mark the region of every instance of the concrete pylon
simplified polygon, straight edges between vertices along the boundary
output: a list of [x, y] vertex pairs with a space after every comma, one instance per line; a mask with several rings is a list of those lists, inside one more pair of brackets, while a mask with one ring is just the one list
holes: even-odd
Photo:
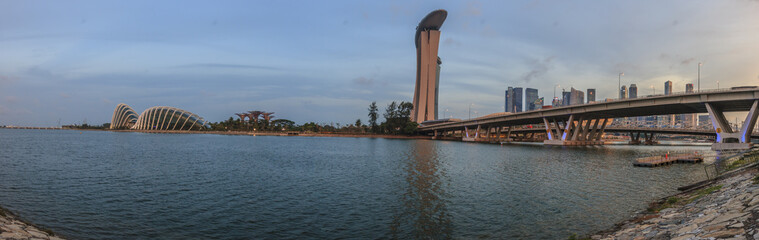
[[759, 100], [754, 100], [752, 105], [740, 130], [736, 132], [732, 129], [727, 121], [721, 108], [709, 103], [705, 103], [711, 121], [716, 133], [716, 142], [711, 146], [712, 150], [737, 150], [750, 149], [752, 146], [750, 139], [751, 134], [759, 116]]
[[[588, 145], [602, 145], [605, 143], [601, 139], [608, 119], [604, 118], [587, 118], [583, 116], [576, 117], [571, 114], [566, 122], [557, 121], [556, 118], [552, 121], [546, 118], [542, 118], [546, 129], [546, 140], [544, 140], [544, 145], [562, 145], [560, 146], [573, 145], [581, 146]], [[557, 132], [553, 132], [555, 128]]]

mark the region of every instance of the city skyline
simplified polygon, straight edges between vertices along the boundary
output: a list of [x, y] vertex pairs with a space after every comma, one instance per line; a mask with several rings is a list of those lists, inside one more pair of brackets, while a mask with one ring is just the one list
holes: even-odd
[[[180, 10], [171, 2], [128, 2], [116, 3], [89, 1], [31, 3], [7, 1], [0, 3], [0, 41], [4, 45], [0, 64], [0, 125], [54, 126], [59, 118], [64, 125], [88, 119], [90, 123], [109, 123], [114, 104], [126, 102], [139, 109], [160, 105], [190, 109], [212, 121], [225, 120], [239, 109], [263, 107], [277, 112], [280, 117], [302, 123], [307, 121], [351, 123], [357, 118], [367, 121], [365, 108], [374, 100], [381, 106], [391, 101], [411, 101], [413, 97], [415, 62], [413, 42], [408, 38], [421, 18], [434, 9], [446, 9], [449, 13], [438, 55], [446, 61], [440, 75], [439, 109], [449, 109], [448, 115], [464, 118], [470, 105], [482, 115], [501, 111], [504, 86], [535, 86], [545, 97], [557, 85], [596, 88], [598, 100], [616, 97], [616, 80], [621, 71], [621, 85], [638, 84], [640, 96], [648, 95], [648, 86], [662, 87], [661, 82], [672, 80], [674, 92], [680, 92], [688, 82], [703, 90], [716, 88], [716, 79], [724, 87], [758, 84], [759, 47], [754, 44], [759, 37], [758, 15], [759, 5], [756, 1], [696, 2], [621, 2], [599, 3], [526, 2], [522, 3], [473, 1], [461, 2], [334, 2], [327, 4], [303, 1], [296, 4], [273, 2], [228, 2], [222, 5], [205, 2], [185, 2]], [[292, 26], [308, 20], [309, 26], [292, 32]], [[698, 62], [703, 62], [700, 87], [697, 82]], [[638, 19], [640, 12], [646, 12], [648, 18]]]

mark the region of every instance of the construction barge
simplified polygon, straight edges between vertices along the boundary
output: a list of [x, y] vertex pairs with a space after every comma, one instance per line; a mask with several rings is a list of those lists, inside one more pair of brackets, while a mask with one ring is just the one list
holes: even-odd
[[688, 163], [690, 164], [703, 162], [704, 158], [702, 154], [696, 153], [687, 154], [671, 155], [667, 154], [658, 156], [646, 157], [637, 159], [633, 164], [633, 166], [640, 167], [655, 167], [673, 164], [676, 163]]

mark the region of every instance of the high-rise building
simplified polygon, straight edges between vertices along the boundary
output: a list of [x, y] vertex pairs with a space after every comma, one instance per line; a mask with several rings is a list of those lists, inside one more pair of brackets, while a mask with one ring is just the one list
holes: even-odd
[[672, 90], [673, 86], [671, 85], [673, 85], [672, 81], [666, 81], [664, 85], [664, 93], [665, 95], [669, 95], [672, 94]]
[[538, 99], [538, 90], [533, 88], [526, 88], [525, 91], [525, 95], [526, 111], [529, 111], [538, 109], [540, 108], [536, 108], [535, 101], [539, 100]]
[[413, 103], [413, 112], [411, 117], [412, 121], [419, 123], [430, 120], [436, 120], [438, 115], [437, 107], [437, 101], [439, 90], [439, 75], [441, 62], [438, 56], [438, 50], [440, 35], [439, 30], [447, 16], [446, 10], [437, 10], [430, 13], [422, 19], [416, 29], [415, 38], [415, 42], [417, 58], [416, 82]]
[[561, 106], [562, 105], [561, 101], [558, 97], [554, 97], [552, 101], [552, 106], [557, 107], [557, 106]]
[[620, 90], [619, 91], [619, 97], [620, 99], [624, 99], [627, 98], [627, 90], [625, 85], [622, 85]]
[[628, 93], [628, 98], [637, 98], [637, 89], [638, 91], [636, 84], [632, 84], [629, 86]]
[[568, 106], [570, 105], [571, 97], [571, 91], [569, 92], [562, 90], [562, 106]]
[[534, 109], [532, 110], [537, 110], [542, 109], [542, 108], [544, 104], [544, 99], [545, 98], [541, 97], [537, 99], [533, 102]]
[[588, 88], [590, 89], [587, 89], [587, 99], [588, 103], [595, 102], [596, 100], [596, 89], [592, 88]]
[[584, 92], [571, 88], [570, 91], [570, 96], [571, 94], [570, 101], [570, 105], [573, 105], [584, 104]]
[[514, 113], [518, 112], [522, 112], [523, 110], [524, 103], [523, 98], [523, 88], [519, 87], [515, 87], [517, 88], [514, 88], [514, 99], [513, 97], [514, 102], [513, 111]]
[[[685, 117], [685, 122], [686, 122], [685, 126], [688, 127], [693, 128], [697, 127], [698, 123], [697, 114], [687, 114], [689, 115]], [[686, 83], [686, 93], [693, 93], [694, 91], [694, 86], [692, 83], [688, 83], [687, 85]]]
[[506, 97], [506, 107], [505, 112], [510, 112], [514, 113], [518, 112], [522, 112], [523, 106], [523, 95], [522, 90], [524, 90], [520, 87], [514, 88], [509, 86], [505, 93]]
[[513, 109], [513, 103], [508, 100], [513, 99], [513, 89], [512, 87], [508, 87], [508, 88], [505, 92], [505, 99], [504, 112], [511, 112], [510, 109]]

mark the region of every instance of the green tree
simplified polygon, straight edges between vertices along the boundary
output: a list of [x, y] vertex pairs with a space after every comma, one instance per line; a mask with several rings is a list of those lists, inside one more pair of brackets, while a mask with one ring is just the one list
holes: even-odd
[[369, 114], [368, 114], [370, 126], [373, 133], [377, 133], [378, 131], [377, 118], [378, 120], [378, 109], [375, 101], [371, 103], [368, 110], [369, 110]]
[[274, 130], [292, 130], [294, 127], [295, 129], [295, 122], [285, 119], [277, 119], [271, 121], [272, 126], [276, 129]]

